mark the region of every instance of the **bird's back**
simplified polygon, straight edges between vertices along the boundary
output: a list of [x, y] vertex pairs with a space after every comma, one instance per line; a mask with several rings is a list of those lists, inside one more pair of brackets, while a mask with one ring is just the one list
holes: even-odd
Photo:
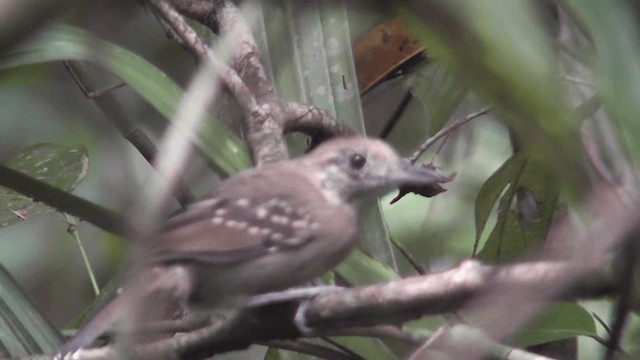
[[[331, 202], [306, 175], [297, 169], [294, 161], [265, 166], [243, 172], [224, 182], [210, 195], [188, 207], [184, 212], [170, 219], [165, 230], [154, 244], [159, 261], [183, 263], [198, 267], [198, 293], [193, 296], [212, 302], [211, 292], [252, 294], [283, 289], [311, 279], [337, 264], [351, 249], [357, 233], [356, 210], [349, 204]], [[290, 271], [284, 273], [278, 264], [287, 263]], [[261, 274], [261, 282], [254, 282], [256, 272]]]

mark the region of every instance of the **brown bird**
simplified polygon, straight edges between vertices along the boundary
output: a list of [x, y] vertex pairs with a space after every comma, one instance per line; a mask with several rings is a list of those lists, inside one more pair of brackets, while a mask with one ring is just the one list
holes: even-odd
[[361, 137], [330, 139], [303, 157], [243, 171], [224, 181], [209, 195], [189, 206], [182, 212], [169, 219], [165, 229], [153, 243], [156, 248], [152, 257], [153, 261], [123, 286], [120, 294], [81, 329], [76, 336], [63, 345], [61, 353], [66, 354], [87, 346], [110, 330], [123, 313], [133, 289], [139, 292], [144, 307], [160, 307], [165, 303], [178, 302], [192, 306], [211, 308], [237, 298], [281, 290], [310, 280], [333, 268], [347, 255], [354, 245], [358, 228], [358, 205], [363, 198], [375, 197], [399, 185], [429, 185], [449, 181], [434, 169], [414, 166], [400, 157], [385, 142]]

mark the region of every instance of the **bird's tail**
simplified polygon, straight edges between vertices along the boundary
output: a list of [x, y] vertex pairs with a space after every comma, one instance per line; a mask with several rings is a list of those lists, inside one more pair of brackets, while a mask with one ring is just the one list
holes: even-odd
[[128, 301], [129, 296], [115, 296], [109, 301], [87, 322], [81, 327], [75, 335], [61, 346], [59, 353], [65, 355], [72, 353], [82, 348], [90, 347], [101, 337], [109, 335], [109, 333], [115, 330], [117, 322], [122, 319], [129, 306]]
[[64, 355], [72, 353], [82, 348], [90, 347], [100, 338], [116, 331], [118, 324], [126, 327], [136, 326], [135, 321], [150, 322], [169, 319], [175, 315], [177, 311], [184, 310], [185, 304], [191, 293], [192, 274], [188, 267], [177, 265], [171, 266], [162, 266], [146, 269], [140, 273], [131, 281], [127, 282], [114, 298], [110, 301], [69, 340], [60, 347], [60, 354]]

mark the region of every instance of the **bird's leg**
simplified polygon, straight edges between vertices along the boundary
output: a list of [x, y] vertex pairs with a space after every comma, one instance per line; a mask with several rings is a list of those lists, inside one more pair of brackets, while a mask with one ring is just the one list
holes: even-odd
[[295, 301], [303, 300], [322, 294], [338, 291], [344, 288], [338, 286], [326, 285], [328, 286], [319, 286], [300, 288], [289, 289], [284, 291], [266, 293], [253, 296], [249, 300], [246, 305], [248, 307], [258, 307], [277, 303]]
[[152, 322], [148, 324], [143, 324], [143, 332], [148, 333], [159, 334], [163, 333], [168, 334], [173, 334], [183, 332], [188, 332], [206, 327], [217, 320], [202, 312], [190, 312], [181, 318], [172, 320], [164, 320]]

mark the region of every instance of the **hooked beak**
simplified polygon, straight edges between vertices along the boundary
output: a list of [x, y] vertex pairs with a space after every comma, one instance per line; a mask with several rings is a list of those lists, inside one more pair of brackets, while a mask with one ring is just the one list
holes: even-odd
[[440, 173], [435, 166], [428, 164], [417, 166], [412, 164], [406, 160], [402, 159], [394, 176], [397, 186], [399, 186], [399, 194], [391, 200], [390, 204], [394, 203], [408, 193], [411, 192], [427, 197], [431, 197], [447, 190], [441, 184], [451, 181], [455, 177], [456, 173], [446, 176]]
[[449, 182], [455, 177], [455, 174], [447, 176], [440, 173], [434, 166], [429, 164], [420, 166], [412, 164], [403, 159], [398, 164], [395, 173], [390, 176], [396, 185], [401, 186], [405, 185], [418, 186], [425, 186]]

